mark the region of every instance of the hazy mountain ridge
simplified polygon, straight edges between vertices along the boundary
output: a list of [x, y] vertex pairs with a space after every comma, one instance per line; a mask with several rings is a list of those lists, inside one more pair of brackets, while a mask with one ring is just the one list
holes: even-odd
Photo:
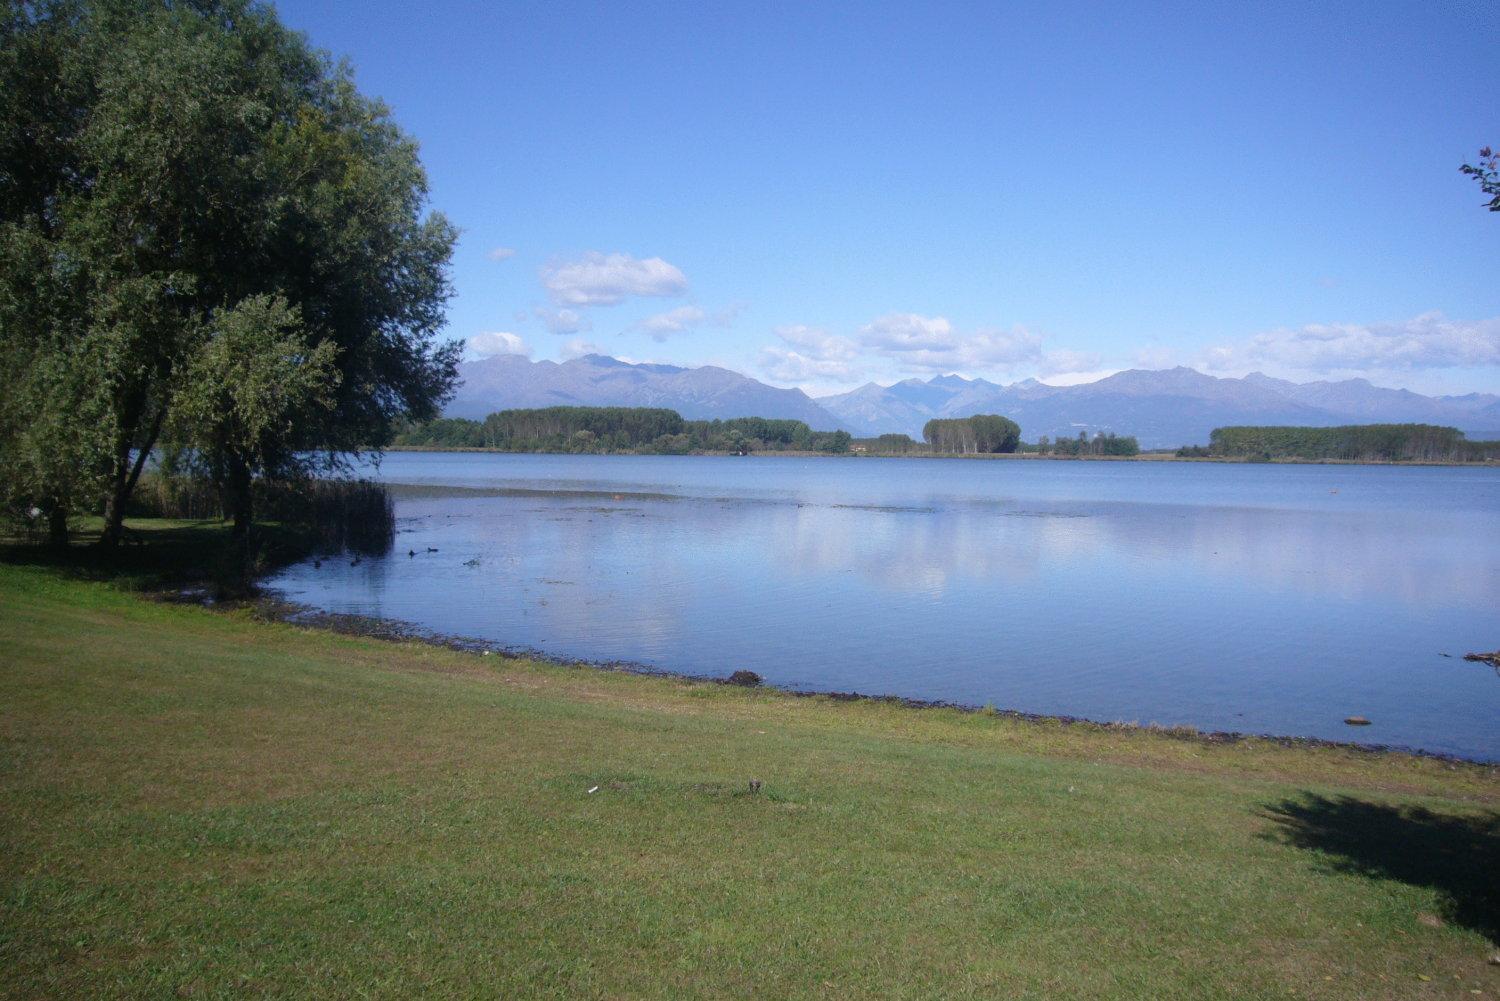
[[927, 419], [969, 416], [981, 412], [1001, 413], [1019, 422], [1025, 438], [1072, 436], [1082, 430], [1136, 435], [1146, 449], [1205, 443], [1214, 427], [1236, 424], [1288, 424], [1326, 426], [1348, 423], [1420, 422], [1457, 426], [1472, 438], [1500, 438], [1500, 395], [1479, 393], [1450, 397], [1429, 397], [1406, 390], [1377, 387], [1363, 379], [1300, 384], [1255, 373], [1242, 378], [1221, 378], [1182, 367], [1164, 370], [1127, 370], [1089, 384], [1055, 388], [1030, 379], [1007, 386], [950, 376], [901, 382], [887, 388], [871, 383], [850, 392], [817, 399], [860, 436], [896, 431], [918, 437]]
[[657, 364], [633, 364], [602, 355], [587, 355], [564, 362], [532, 361], [518, 355], [501, 355], [461, 364], [462, 386], [444, 411], [448, 416], [480, 419], [497, 410], [565, 405], [659, 407], [673, 409], [689, 420], [754, 416], [803, 420], [815, 430], [839, 430], [844, 424], [800, 390], [772, 387], [729, 370], [713, 366], [689, 368]]
[[1234, 424], [1324, 426], [1351, 423], [1431, 423], [1458, 427], [1472, 439], [1500, 439], [1500, 395], [1481, 392], [1433, 398], [1407, 390], [1378, 387], [1363, 379], [1297, 383], [1256, 373], [1240, 378], [1219, 378], [1184, 367], [1161, 370], [1128, 370], [1091, 383], [1060, 388], [1029, 379], [1008, 385], [951, 375], [905, 380], [886, 387], [871, 382], [850, 392], [812, 399], [800, 390], [777, 388], [724, 368], [629, 363], [603, 355], [588, 355], [562, 363], [504, 355], [462, 364], [463, 384], [446, 414], [477, 419], [499, 409], [556, 406], [650, 406], [674, 409], [690, 420], [752, 416], [803, 420], [816, 430], [846, 429], [861, 437], [901, 431], [919, 439], [926, 420], [997, 412], [1020, 423], [1025, 440], [1109, 431], [1136, 436], [1144, 449], [1206, 443], [1212, 428]]

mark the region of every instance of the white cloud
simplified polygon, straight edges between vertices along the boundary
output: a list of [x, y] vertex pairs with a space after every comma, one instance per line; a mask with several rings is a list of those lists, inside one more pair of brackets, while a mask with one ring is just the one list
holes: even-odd
[[733, 304], [727, 308], [711, 313], [695, 305], [686, 305], [648, 317], [637, 324], [637, 328], [651, 336], [656, 342], [664, 342], [669, 336], [705, 326], [725, 328], [731, 326], [735, 318], [744, 308], [742, 304]]
[[486, 253], [486, 257], [491, 261], [498, 262], [504, 261], [514, 256], [516, 252], [515, 248], [501, 247], [494, 247]]
[[[1049, 359], [1043, 348], [1044, 338], [1021, 327], [1004, 330], [991, 328], [960, 335], [945, 317], [926, 317], [916, 314], [888, 314], [861, 328], [858, 338], [861, 344], [896, 361], [903, 368], [937, 372], [984, 371], [1013, 368], [1023, 365], [1046, 365]], [[1076, 363], [1059, 351], [1058, 360], [1063, 366]]]
[[588, 251], [581, 259], [546, 265], [541, 272], [542, 281], [554, 303], [566, 306], [590, 306], [615, 305], [632, 296], [671, 297], [685, 294], [688, 286], [686, 277], [677, 267], [659, 258], [638, 259], [623, 253], [606, 254]]
[[592, 342], [579, 338], [575, 338], [565, 343], [561, 351], [561, 356], [564, 360], [568, 360], [590, 354], [606, 354], [604, 348]]
[[539, 318], [550, 333], [558, 335], [569, 335], [592, 329], [592, 321], [575, 310], [565, 308], [553, 310], [538, 307], [534, 314]]
[[952, 349], [957, 341], [951, 323], [944, 317], [929, 317], [908, 313], [882, 316], [859, 330], [861, 341], [868, 346], [888, 352], [939, 351]]
[[531, 349], [520, 336], [510, 332], [497, 331], [478, 333], [467, 340], [468, 353], [475, 358], [485, 358], [498, 355], [513, 354], [530, 357]]
[[1097, 354], [1090, 352], [1082, 352], [1069, 349], [1046, 350], [1037, 366], [1042, 379], [1059, 385], [1064, 384], [1055, 380], [1085, 376], [1090, 377], [1079, 381], [1093, 381], [1121, 370], [1117, 369], [1100, 369], [1101, 359]]
[[776, 335], [787, 346], [771, 345], [761, 349], [760, 369], [772, 379], [796, 384], [829, 383], [845, 384], [860, 381], [863, 369], [858, 365], [859, 347], [852, 339], [831, 334], [821, 329], [802, 325], [777, 327]]
[[831, 334], [822, 329], [803, 325], [779, 326], [775, 332], [780, 340], [799, 349], [810, 356], [818, 359], [851, 361], [859, 355], [858, 345], [851, 339]]
[[688, 305], [651, 316], [640, 322], [640, 329], [652, 336], [653, 340], [664, 341], [672, 333], [680, 333], [701, 325], [708, 320], [708, 314], [699, 307]]
[[1202, 364], [1211, 371], [1236, 372], [1262, 367], [1308, 373], [1395, 371], [1456, 367], [1500, 366], [1500, 318], [1474, 321], [1451, 321], [1438, 312], [1430, 312], [1405, 321], [1379, 324], [1314, 324], [1295, 329], [1279, 329], [1259, 334], [1243, 342], [1218, 346], [1206, 352]]
[[862, 377], [858, 368], [848, 362], [810, 357], [796, 351], [776, 346], [768, 346], [762, 349], [760, 360], [761, 370], [772, 379], [787, 383], [802, 384], [829, 382], [844, 384], [858, 382]]

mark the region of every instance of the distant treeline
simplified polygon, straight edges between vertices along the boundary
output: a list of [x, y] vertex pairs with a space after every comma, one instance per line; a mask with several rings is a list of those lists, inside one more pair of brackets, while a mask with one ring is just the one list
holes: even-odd
[[1031, 451], [1045, 455], [1078, 456], [1136, 456], [1140, 451], [1138, 440], [1133, 436], [1122, 436], [1109, 432], [1096, 434], [1093, 438], [1089, 438], [1086, 431], [1080, 431], [1077, 437], [1060, 437], [1051, 441], [1048, 436], [1041, 436], [1035, 446], [1024, 447], [1022, 451]]
[[1422, 424], [1372, 424], [1330, 427], [1271, 426], [1239, 426], [1218, 428], [1211, 432], [1209, 448], [1186, 447], [1177, 454], [1235, 458], [1379, 461], [1480, 461], [1500, 458], [1500, 441], [1468, 441], [1462, 432], [1454, 428]]
[[870, 454], [900, 455], [973, 454], [1019, 452], [1029, 454], [1068, 456], [1134, 456], [1141, 452], [1136, 438], [1103, 432], [1090, 439], [1086, 431], [1075, 437], [1059, 438], [1055, 441], [1044, 435], [1034, 444], [1019, 441], [1019, 428], [1008, 419], [990, 414], [959, 420], [936, 420], [928, 422], [924, 430], [925, 442], [917, 442], [905, 434], [885, 434], [876, 438], [854, 439], [854, 450]]
[[923, 429], [923, 438], [934, 452], [956, 454], [1003, 453], [1015, 452], [1020, 444], [1020, 427], [1013, 421], [1000, 415], [976, 415], [964, 418], [928, 420]]
[[851, 436], [845, 431], [814, 431], [805, 422], [754, 417], [687, 421], [673, 410], [657, 408], [561, 407], [508, 410], [492, 413], [482, 421], [447, 418], [408, 427], [396, 436], [394, 445], [414, 447], [487, 448], [519, 452], [688, 454], [692, 452], [815, 451], [841, 454], [849, 451]]

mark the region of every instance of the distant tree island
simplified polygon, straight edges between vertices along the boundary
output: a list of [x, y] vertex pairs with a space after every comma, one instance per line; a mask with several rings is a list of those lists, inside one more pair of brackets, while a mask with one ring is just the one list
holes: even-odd
[[1469, 441], [1457, 428], [1420, 424], [1373, 424], [1326, 427], [1274, 426], [1236, 426], [1216, 428], [1211, 434], [1209, 446], [1186, 446], [1175, 453], [1182, 458], [1220, 458], [1253, 461], [1290, 460], [1376, 462], [1474, 462], [1500, 459], [1500, 441]]
[[1044, 436], [1036, 445], [1020, 441], [1020, 427], [1006, 416], [981, 414], [959, 419], [937, 419], [927, 422], [921, 443], [904, 434], [886, 434], [875, 438], [855, 439], [846, 431], [816, 431], [803, 421], [754, 417], [689, 421], [673, 410], [660, 408], [558, 406], [546, 408], [502, 410], [483, 419], [447, 418], [405, 425], [396, 435], [392, 447], [410, 449], [478, 449], [499, 451], [586, 454], [746, 454], [757, 452], [933, 456], [1025, 454], [1070, 457], [1139, 455], [1136, 438], [1106, 433], [1051, 440]]
[[1419, 424], [1380, 424], [1331, 427], [1224, 427], [1213, 430], [1209, 444], [1143, 453], [1135, 436], [1105, 432], [1022, 442], [1018, 424], [1002, 415], [985, 415], [928, 421], [921, 442], [901, 432], [856, 439], [844, 431], [816, 431], [803, 421], [752, 417], [689, 421], [673, 410], [661, 408], [563, 406], [497, 411], [481, 421], [450, 417], [405, 425], [396, 435], [392, 447], [406, 449], [445, 449], [582, 454], [738, 454], [767, 453], [927, 457], [998, 456], [1070, 458], [1213, 459], [1223, 461], [1293, 461], [1454, 463], [1500, 460], [1500, 442], [1470, 441], [1456, 428]]
[[803, 421], [753, 417], [689, 421], [673, 410], [657, 408], [557, 406], [548, 408], [503, 410], [489, 415], [482, 421], [451, 417], [405, 427], [394, 439], [395, 447], [481, 449], [516, 452], [542, 452], [588, 454], [636, 453], [651, 454], [689, 454], [695, 452], [745, 454], [754, 451], [849, 453], [852, 438], [846, 431], [814, 431]]

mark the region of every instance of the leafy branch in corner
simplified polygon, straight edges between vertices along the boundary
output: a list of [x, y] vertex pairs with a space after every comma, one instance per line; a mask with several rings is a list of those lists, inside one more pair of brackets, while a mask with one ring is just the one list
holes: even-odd
[[1500, 155], [1487, 146], [1479, 150], [1479, 158], [1476, 164], [1466, 163], [1460, 167], [1461, 173], [1475, 178], [1480, 185], [1483, 192], [1492, 197], [1486, 206], [1490, 212], [1500, 212]]

